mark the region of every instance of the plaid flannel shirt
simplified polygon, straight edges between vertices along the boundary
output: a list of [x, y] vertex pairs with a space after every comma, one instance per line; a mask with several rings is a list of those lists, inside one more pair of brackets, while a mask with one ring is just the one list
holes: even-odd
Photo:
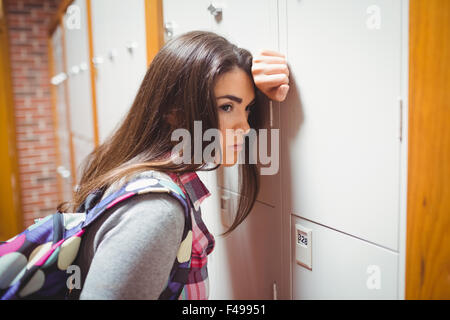
[[179, 298], [181, 300], [204, 300], [209, 298], [209, 282], [207, 268], [207, 257], [212, 251], [215, 245], [215, 241], [213, 235], [209, 232], [202, 219], [201, 215], [200, 204], [211, 194], [195, 172], [191, 172], [182, 174], [168, 173], [172, 180], [176, 181], [191, 202], [189, 203], [192, 220], [192, 227], [193, 237], [192, 244], [191, 267], [188, 277], [188, 283], [185, 285]]

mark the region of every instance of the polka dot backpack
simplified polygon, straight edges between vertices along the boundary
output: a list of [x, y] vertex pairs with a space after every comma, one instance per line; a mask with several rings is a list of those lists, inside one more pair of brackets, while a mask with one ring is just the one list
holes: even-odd
[[[5, 300], [28, 299], [68, 299], [73, 288], [75, 270], [76, 266], [71, 265], [77, 256], [83, 234], [92, 222], [104, 212], [119, 203], [138, 195], [152, 192], [167, 193], [174, 197], [181, 203], [185, 210], [185, 225], [181, 245], [169, 277], [167, 286], [158, 299], [164, 299], [177, 300], [186, 282], [190, 267], [191, 257], [185, 257], [191, 240], [187, 235], [192, 229], [192, 223], [187, 198], [181, 189], [170, 177], [166, 179], [160, 174], [149, 177], [140, 177], [129, 182], [116, 191], [97, 203], [102, 197], [104, 189], [91, 193], [83, 204], [78, 208], [77, 213], [62, 213], [58, 212], [38, 220], [24, 231], [13, 238], [0, 245], [0, 299]], [[184, 257], [179, 261], [179, 256]]]

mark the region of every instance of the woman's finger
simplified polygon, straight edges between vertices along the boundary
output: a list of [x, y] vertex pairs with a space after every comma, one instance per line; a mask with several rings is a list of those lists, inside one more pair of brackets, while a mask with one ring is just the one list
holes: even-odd
[[289, 85], [283, 84], [285, 85], [280, 86], [277, 91], [277, 96], [276, 100], [280, 102], [284, 101], [286, 97], [289, 90]]
[[266, 75], [262, 74], [264, 75], [254, 75], [254, 81], [256, 85], [264, 90], [269, 88], [276, 87], [280, 86], [284, 84], [289, 84], [289, 77], [285, 74], [280, 74]]
[[280, 102], [284, 101], [286, 99], [288, 91], [289, 91], [289, 85], [285, 85], [285, 84], [279, 87], [272, 88], [266, 92], [265, 93], [269, 99]]
[[253, 63], [258, 63], [277, 64], [286, 64], [287, 62], [285, 58], [277, 56], [264, 56], [258, 55], [253, 57]]
[[254, 75], [261, 74], [271, 75], [272, 74], [285, 74], [289, 77], [289, 69], [287, 65], [285, 64], [269, 64], [260, 63], [252, 65], [252, 72]]
[[279, 52], [267, 49], [261, 49], [258, 51], [258, 55], [267, 56], [276, 56], [285, 58], [285, 55]]

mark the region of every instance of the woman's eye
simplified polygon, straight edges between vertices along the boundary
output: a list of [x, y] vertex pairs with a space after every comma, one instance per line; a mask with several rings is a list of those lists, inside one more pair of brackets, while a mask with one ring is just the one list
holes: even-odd
[[220, 108], [225, 111], [227, 112], [231, 110], [232, 106], [228, 104], [226, 105], [222, 105]]

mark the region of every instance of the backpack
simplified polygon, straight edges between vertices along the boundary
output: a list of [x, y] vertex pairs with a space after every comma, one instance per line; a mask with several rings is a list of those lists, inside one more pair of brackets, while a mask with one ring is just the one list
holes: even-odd
[[[180, 249], [169, 276], [168, 282], [159, 299], [178, 299], [187, 280], [191, 262], [190, 249], [192, 245], [192, 237], [187, 236], [192, 233], [192, 224], [188, 199], [179, 186], [169, 178], [164, 178], [160, 175], [155, 174], [151, 177], [139, 177], [126, 183], [118, 190], [109, 195], [99, 202], [106, 188], [97, 190], [89, 195], [81, 206], [77, 209], [77, 213], [62, 213], [58, 211], [37, 221], [21, 233], [0, 245], [0, 300], [29, 299], [68, 299], [73, 286], [70, 277], [75, 267], [71, 265], [77, 256], [82, 237], [86, 230], [102, 213], [122, 202], [135, 196], [151, 192], [166, 193], [176, 198], [184, 208], [185, 218], [185, 224]], [[183, 256], [182, 261], [178, 261], [178, 256]]]

